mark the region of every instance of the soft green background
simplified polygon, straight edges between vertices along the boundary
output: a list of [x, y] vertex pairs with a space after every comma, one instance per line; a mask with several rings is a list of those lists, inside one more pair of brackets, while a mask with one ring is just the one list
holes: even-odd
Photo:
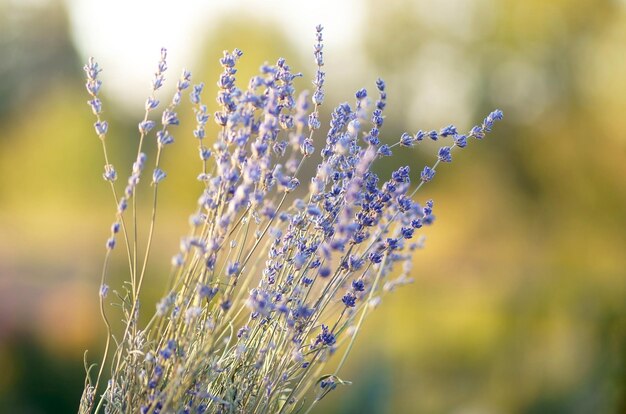
[[[436, 225], [428, 231], [427, 248], [415, 258], [414, 283], [387, 296], [368, 322], [343, 377], [356, 383], [332, 394], [319, 407], [318, 413], [626, 413], [626, 8], [626, 2], [617, 0], [447, 0], [432, 8], [432, 1], [368, 1], [354, 3], [365, 9], [353, 55], [333, 55], [333, 39], [327, 36], [328, 92], [325, 117], [331, 105], [350, 99], [360, 85], [373, 91], [375, 78], [381, 75], [389, 84], [389, 101], [383, 136], [393, 143], [403, 131], [438, 128], [452, 122], [465, 131], [496, 106], [504, 110], [505, 118], [483, 142], [471, 142], [419, 197], [436, 199]], [[103, 328], [97, 313], [97, 281], [114, 205], [100, 176], [103, 164], [82, 81], [82, 60], [71, 40], [66, 9], [55, 2], [20, 2], [0, 0], [0, 413], [74, 413], [82, 389], [84, 349], [94, 360], [100, 351]], [[231, 15], [193, 43], [203, 58], [196, 62], [195, 78], [207, 83], [207, 96], [212, 96], [221, 49], [238, 47], [245, 51], [240, 74], [245, 79], [264, 61], [283, 55], [307, 77], [296, 86], [309, 89], [313, 63], [309, 50], [298, 50], [288, 33], [249, 12]], [[197, 196], [195, 143], [189, 133], [191, 122], [187, 105], [175, 146], [164, 155], [169, 178], [164, 182], [154, 270], [175, 250]], [[111, 125], [110, 147], [120, 174], [129, 168], [139, 111], [117, 109], [104, 84], [105, 114]], [[397, 150], [393, 162], [410, 164], [415, 174], [437, 149], [426, 145], [416, 150]], [[161, 292], [160, 275], [153, 270], [152, 296]]]

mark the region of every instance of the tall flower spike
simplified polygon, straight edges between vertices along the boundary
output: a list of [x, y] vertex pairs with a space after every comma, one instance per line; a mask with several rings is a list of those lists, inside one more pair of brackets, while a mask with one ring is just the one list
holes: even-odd
[[324, 93], [323, 88], [325, 80], [325, 72], [321, 70], [324, 65], [323, 52], [323, 27], [319, 24], [316, 28], [316, 43], [314, 46], [314, 55], [317, 66], [315, 77], [313, 83], [316, 87], [312, 97], [312, 101], [315, 106], [314, 112], [310, 115], [309, 124], [309, 128], [313, 130], [320, 128], [319, 118], [317, 110], [318, 106], [322, 105], [325, 96]]

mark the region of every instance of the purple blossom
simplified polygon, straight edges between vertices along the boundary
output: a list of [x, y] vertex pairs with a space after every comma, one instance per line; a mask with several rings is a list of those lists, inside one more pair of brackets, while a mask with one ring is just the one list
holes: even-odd
[[465, 148], [467, 145], [467, 136], [463, 135], [455, 135], [454, 138], [454, 142], [457, 147], [461, 148]]
[[106, 134], [108, 129], [108, 123], [105, 121], [99, 121], [94, 124], [94, 125], [97, 135], [102, 136]]
[[342, 301], [346, 307], [350, 308], [355, 306], [356, 302], [356, 297], [352, 292], [348, 292], [342, 297]]
[[321, 344], [325, 346], [331, 346], [335, 344], [336, 343], [336, 339], [335, 335], [331, 332], [330, 331], [326, 325], [322, 324], [321, 329], [323, 330], [322, 331], [318, 336], [315, 343], [317, 345]]
[[450, 162], [452, 161], [451, 152], [451, 148], [446, 146], [439, 148], [438, 157], [438, 159], [443, 162]]
[[163, 180], [167, 175], [164, 171], [159, 168], [156, 168], [153, 172], [153, 183], [156, 184], [157, 184]]
[[352, 281], [352, 288], [357, 292], [361, 292], [365, 290], [365, 284], [363, 280], [359, 279]]
[[435, 170], [427, 166], [425, 166], [420, 176], [422, 181], [425, 182], [431, 181], [434, 178], [435, 174]]

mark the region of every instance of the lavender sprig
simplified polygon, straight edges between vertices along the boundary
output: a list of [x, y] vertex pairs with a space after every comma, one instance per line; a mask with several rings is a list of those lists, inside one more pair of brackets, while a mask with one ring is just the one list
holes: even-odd
[[[180, 124], [176, 109], [190, 83], [190, 73], [184, 70], [171, 102], [161, 113], [161, 127], [156, 133], [156, 157], [152, 174], [153, 200], [141, 270], [137, 271], [137, 190], [147, 159], [142, 149], [144, 139], [157, 125], [147, 117], [159, 104], [154, 94], [162, 87], [167, 66], [163, 49], [139, 130], [138, 154], [122, 197], [117, 199], [114, 183], [116, 175], [105, 154], [105, 179], [111, 184], [117, 207], [116, 219], [110, 231], [99, 293], [102, 317], [107, 327], [107, 345], [94, 386], [88, 377], [79, 412], [168, 412], [221, 413], [225, 412], [280, 413], [300, 411], [306, 393], [315, 388], [317, 397], [308, 405], [307, 413], [328, 393], [349, 382], [339, 377], [367, 315], [380, 304], [382, 295], [412, 281], [411, 274], [413, 252], [423, 246], [422, 228], [434, 223], [433, 200], [418, 203], [413, 197], [424, 184], [433, 180], [439, 164], [452, 162], [454, 149], [465, 147], [471, 138], [482, 139], [503, 115], [498, 109], [464, 135], [452, 124], [438, 131], [404, 133], [393, 146], [380, 143], [387, 96], [385, 81], [376, 80], [376, 97], [372, 99], [365, 88], [356, 91], [353, 102], [335, 106], [325, 138], [315, 136], [321, 127], [319, 110], [324, 101], [325, 81], [322, 26], [315, 29], [314, 55], [316, 66], [313, 92], [296, 95], [293, 80], [301, 74], [293, 72], [284, 59], [263, 66], [243, 90], [236, 85], [236, 65], [242, 51], [224, 52], [213, 119], [221, 128], [209, 151], [206, 130], [210, 110], [202, 101], [203, 83], [193, 86], [190, 96], [196, 120], [195, 135], [202, 164], [198, 178], [204, 183], [195, 212], [190, 217], [191, 228], [174, 257], [165, 293], [147, 324], [140, 327], [138, 319], [140, 293], [144, 280], [150, 277], [148, 266], [155, 225], [158, 188], [167, 175], [159, 166], [163, 149], [174, 141], [168, 128]], [[123, 214], [133, 200], [133, 253], [126, 237], [131, 293], [120, 297], [126, 326], [114, 345], [111, 376], [103, 393], [99, 386], [112, 338], [104, 304], [111, 290], [106, 282], [107, 264], [116, 243], [115, 236], [125, 229]], [[371, 169], [380, 158], [392, 156], [396, 147], [411, 148], [425, 139], [453, 141], [439, 149], [433, 164], [414, 174], [408, 166], [398, 167], [385, 181]], [[96, 115], [95, 131], [104, 144], [108, 126], [101, 118], [99, 68], [92, 59], [85, 68], [92, 112]], [[299, 176], [306, 162], [319, 147], [321, 161], [310, 180]], [[342, 357], [333, 373], [322, 375], [327, 360], [342, 349]]]

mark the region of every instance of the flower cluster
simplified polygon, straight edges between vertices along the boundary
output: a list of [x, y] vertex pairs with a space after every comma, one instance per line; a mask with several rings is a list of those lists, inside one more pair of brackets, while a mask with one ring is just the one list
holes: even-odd
[[[498, 109], [464, 135], [451, 125], [438, 131], [405, 133], [392, 145], [382, 144], [381, 134], [387, 95], [385, 82], [378, 79], [373, 97], [366, 89], [357, 90], [352, 103], [342, 103], [332, 111], [326, 137], [318, 136], [321, 125], [319, 110], [324, 101], [322, 26], [316, 27], [314, 92], [296, 94], [293, 81], [298, 76], [283, 59], [262, 66], [244, 89], [238, 87], [236, 66], [242, 51], [224, 52], [216, 108], [212, 117], [202, 100], [203, 84], [192, 86], [189, 96], [194, 108], [199, 155], [199, 180], [204, 186], [190, 219], [191, 230], [172, 259], [171, 274], [166, 293], [147, 325], [139, 325], [139, 301], [154, 230], [158, 188], [167, 176], [159, 167], [163, 148], [175, 141], [168, 128], [180, 123], [175, 110], [191, 83], [190, 73], [184, 70], [170, 104], [162, 111], [161, 128], [154, 135], [157, 149], [151, 183], [154, 196], [146, 251], [139, 255], [136, 196], [142, 174], [149, 161], [142, 148], [156, 124], [149, 116], [160, 105], [155, 95], [165, 80], [167, 52], [163, 49], [142, 120], [139, 124], [139, 148], [125, 189], [118, 194], [114, 167], [109, 164], [106, 151], [107, 122], [101, 119], [99, 67], [92, 58], [85, 67], [90, 106], [97, 119], [94, 127], [104, 147], [105, 179], [110, 183], [118, 211], [109, 237], [100, 291], [101, 313], [109, 331], [105, 355], [95, 382], [88, 376], [80, 413], [98, 412], [185, 413], [265, 412], [280, 413], [301, 411], [306, 393], [316, 386], [319, 392], [309, 408], [336, 386], [346, 383], [337, 376], [349, 354], [365, 317], [378, 305], [382, 293], [408, 282], [413, 254], [423, 243], [420, 230], [434, 221], [432, 200], [420, 203], [413, 199], [422, 185], [434, 178], [439, 162], [451, 162], [454, 149], [465, 147], [472, 138], [481, 139], [503, 115]], [[130, 279], [126, 295], [120, 294], [125, 316], [125, 330], [115, 338], [115, 350], [109, 353], [111, 333], [104, 304], [108, 291], [106, 267], [120, 233], [124, 236]], [[407, 166], [398, 167], [388, 178], [380, 177], [371, 169], [378, 158], [392, 156], [395, 146], [411, 147], [423, 140], [451, 139], [451, 143], [440, 148], [435, 163], [416, 173]], [[327, 361], [336, 352], [343, 354], [334, 372], [320, 377]], [[307, 160], [318, 151], [320, 160], [311, 177], [303, 177]], [[206, 136], [207, 124], [212, 119], [220, 129], [213, 141]], [[104, 363], [111, 363], [111, 375], [104, 387], [101, 380]], [[132, 222], [127, 223], [126, 209], [133, 208]]]

